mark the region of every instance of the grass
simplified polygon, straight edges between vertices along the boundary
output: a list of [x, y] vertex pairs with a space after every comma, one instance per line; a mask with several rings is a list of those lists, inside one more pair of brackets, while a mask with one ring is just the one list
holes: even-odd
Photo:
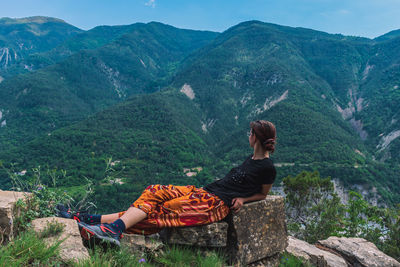
[[312, 267], [315, 265], [312, 265], [309, 263], [286, 252], [282, 253], [279, 267]]
[[59, 256], [59, 246], [62, 241], [55, 242], [53, 245], [47, 246], [44, 241], [40, 238], [31, 230], [21, 233], [15, 240], [0, 248], [0, 266], [53, 266], [63, 264]]
[[62, 233], [64, 229], [65, 226], [63, 224], [53, 221], [55, 222], [48, 222], [48, 223], [45, 229], [39, 234], [40, 238], [44, 238], [56, 236]]
[[90, 251], [90, 258], [86, 260], [81, 261], [75, 266], [82, 267], [95, 267], [99, 266], [112, 267], [123, 266], [132, 267], [141, 266], [139, 267], [151, 266], [155, 266], [148, 263], [146, 258], [133, 255], [126, 250], [122, 249], [112, 248], [105, 250], [100, 247], [96, 247]]
[[45, 230], [38, 234], [34, 233], [33, 230], [23, 231], [15, 240], [0, 248], [0, 266], [68, 266], [91, 267], [99, 266], [112, 267], [148, 267], [146, 266], [181, 267], [187, 266], [194, 267], [213, 267], [226, 266], [224, 258], [216, 252], [212, 251], [203, 252], [197, 249], [194, 250], [187, 247], [181, 247], [175, 246], [167, 247], [163, 254], [156, 258], [144, 254], [138, 255], [134, 255], [125, 249], [113, 248], [109, 248], [105, 249], [99, 246], [89, 250], [90, 254], [90, 259], [82, 260], [77, 263], [71, 261], [67, 262], [63, 261], [59, 255], [59, 247], [63, 240], [58, 241], [52, 245], [47, 245], [42, 238], [57, 235], [62, 232], [63, 228], [58, 224], [50, 223]]
[[154, 259], [155, 263], [159, 266], [178, 267], [190, 267], [194, 266], [199, 267], [213, 267], [224, 266], [226, 265], [224, 257], [220, 254], [214, 251], [207, 251], [203, 252], [197, 249], [193, 250], [193, 249], [187, 247], [175, 246], [171, 246], [166, 249], [165, 253], [161, 257]]
[[[147, 267], [151, 266], [174, 267], [216, 267], [227, 266], [225, 259], [221, 254], [215, 251], [204, 251], [187, 247], [179, 246], [174, 246], [166, 247], [164, 253], [157, 258], [153, 258], [148, 255], [134, 255], [126, 249], [111, 248], [105, 249], [99, 246], [89, 250], [91, 258], [77, 262], [63, 262], [59, 256], [59, 247], [63, 240], [57, 242], [53, 245], [47, 246], [43, 240], [43, 232], [38, 235], [31, 230], [21, 233], [15, 240], [0, 248], [0, 266], [67, 266], [90, 267], [100, 266], [111, 267]], [[312, 265], [299, 259], [288, 253], [283, 253], [281, 259], [279, 267], [312, 267]], [[61, 228], [56, 224], [50, 224], [46, 229], [46, 236], [58, 234]]]
[[194, 250], [187, 247], [175, 246], [167, 247], [162, 256], [155, 258], [150, 257], [147, 255], [134, 255], [126, 250], [113, 248], [111, 249], [104, 250], [99, 247], [94, 248], [91, 252], [91, 258], [88, 260], [82, 261], [76, 266], [83, 267], [106, 266], [114, 267], [121, 266], [130, 266], [134, 267], [139, 266], [143, 267], [148, 266], [179, 267], [215, 267], [226, 266], [224, 258], [216, 252], [202, 252], [199, 250]]

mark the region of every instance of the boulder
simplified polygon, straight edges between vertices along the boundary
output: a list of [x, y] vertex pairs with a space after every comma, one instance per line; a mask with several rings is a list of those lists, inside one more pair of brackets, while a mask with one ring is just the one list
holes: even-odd
[[164, 242], [170, 244], [188, 245], [192, 246], [209, 247], [226, 247], [227, 239], [228, 223], [224, 222], [211, 223], [213, 224], [190, 227], [166, 228], [162, 231], [161, 235]]
[[127, 250], [136, 255], [141, 254], [149, 254], [155, 257], [161, 256], [163, 252], [164, 244], [162, 243], [158, 234], [148, 236], [133, 234], [124, 234], [120, 241], [121, 243], [121, 248]]
[[346, 267], [348, 266], [346, 262], [343, 258], [339, 256], [324, 250], [317, 248], [317, 247], [306, 242], [295, 238], [289, 235], [288, 242], [288, 246], [286, 249], [287, 252], [299, 258], [301, 258], [310, 263], [318, 267]]
[[327, 240], [318, 241], [318, 244], [336, 251], [352, 265], [355, 266], [378, 267], [384, 266], [387, 267], [400, 267], [400, 263], [391, 257], [387, 255], [382, 252], [372, 243], [362, 238], [331, 237], [330, 236]]
[[265, 200], [255, 202], [247, 203], [242, 207], [238, 213], [231, 213], [226, 219], [229, 225], [228, 232], [227, 254], [231, 257], [232, 263], [242, 265], [252, 263], [267, 258], [274, 257], [284, 251], [288, 244], [287, 232], [285, 218], [284, 197], [269, 195]]
[[82, 240], [76, 220], [54, 217], [48, 217], [32, 220], [32, 226], [34, 231], [40, 234], [47, 228], [49, 224], [54, 223], [60, 224], [64, 226], [62, 232], [54, 236], [44, 237], [45, 242], [50, 245], [59, 240], [64, 240], [60, 245], [60, 255], [63, 261], [74, 261], [76, 262], [80, 260], [88, 259], [89, 255], [88, 251], [83, 244]]
[[6, 243], [13, 239], [15, 232], [13, 221], [20, 214], [21, 210], [16, 205], [17, 201], [25, 199], [30, 193], [11, 191], [4, 191], [0, 190], [0, 244]]

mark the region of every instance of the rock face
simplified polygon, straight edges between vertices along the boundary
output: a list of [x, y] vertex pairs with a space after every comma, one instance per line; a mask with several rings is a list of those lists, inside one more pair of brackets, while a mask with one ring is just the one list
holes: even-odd
[[318, 248], [317, 247], [306, 242], [293, 237], [289, 236], [289, 244], [285, 251], [299, 258], [301, 258], [314, 265], [318, 267], [346, 267], [348, 266], [345, 260], [341, 257], [332, 253], [323, 250]]
[[59, 240], [64, 240], [60, 245], [60, 255], [63, 261], [77, 261], [87, 259], [89, 258], [89, 254], [85, 246], [84, 247], [77, 223], [75, 220], [62, 218], [50, 217], [32, 220], [32, 225], [35, 232], [39, 233], [43, 232], [50, 223], [56, 223], [64, 225], [64, 229], [59, 235], [46, 237], [44, 239], [46, 243], [51, 244]]
[[10, 191], [0, 191], [0, 244], [5, 243], [13, 239], [14, 235], [14, 227], [13, 222], [15, 217], [19, 215], [21, 211], [16, 205], [17, 201], [25, 199], [29, 194], [29, 193]]
[[354, 266], [379, 267], [383, 266], [388, 267], [400, 267], [400, 263], [393, 259], [392, 257], [388, 256], [382, 252], [372, 243], [362, 238], [330, 237], [328, 239], [317, 242], [325, 247], [332, 249], [338, 252], [344, 258]]
[[254, 263], [250, 266], [276, 266], [279, 262], [279, 254], [284, 251], [288, 244], [285, 218], [284, 199], [282, 196], [269, 196], [264, 200], [245, 204], [238, 213], [229, 215], [222, 222], [196, 227], [166, 228], [162, 235], [164, 240], [171, 244], [179, 244], [200, 246], [207, 247], [223, 247], [232, 264], [239, 265], [244, 265]]
[[235, 214], [230, 214], [227, 219], [229, 224], [228, 235], [228, 244], [227, 248], [228, 254], [232, 256], [231, 260], [235, 263], [246, 264], [261, 260], [268, 257], [272, 257], [284, 251], [288, 244], [286, 224], [285, 219], [284, 198], [281, 196], [269, 196], [264, 200], [245, 204], [239, 212]]
[[125, 248], [134, 254], [143, 253], [149, 254], [153, 257], [157, 257], [163, 254], [164, 245], [159, 238], [158, 234], [149, 236], [146, 236], [134, 234], [124, 234], [121, 240], [121, 248]]
[[220, 222], [207, 225], [193, 227], [173, 228], [166, 228], [163, 230], [161, 235], [164, 242], [170, 244], [175, 244], [196, 246], [205, 247], [224, 247], [227, 245], [227, 241], [228, 223], [224, 222]]

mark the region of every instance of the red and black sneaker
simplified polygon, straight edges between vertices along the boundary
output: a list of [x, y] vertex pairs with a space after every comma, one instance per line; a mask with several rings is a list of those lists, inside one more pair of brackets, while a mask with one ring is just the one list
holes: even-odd
[[75, 212], [77, 213], [72, 213], [70, 208], [68, 208], [62, 204], [58, 204], [55, 209], [56, 209], [57, 215], [59, 217], [76, 220], [78, 223], [82, 221], [85, 221], [85, 217], [86, 215], [85, 213]]
[[78, 224], [80, 231], [81, 236], [86, 240], [89, 241], [92, 239], [96, 239], [100, 241], [105, 241], [115, 245], [120, 246], [120, 242], [121, 234], [116, 231], [111, 225], [106, 223], [94, 225], [89, 225], [85, 223], [81, 222], [78, 223]]
[[62, 204], [57, 204], [57, 207], [56, 205], [55, 209], [57, 213], [57, 216], [60, 217], [69, 219], [73, 219], [73, 216], [71, 211], [70, 208], [69, 208]]

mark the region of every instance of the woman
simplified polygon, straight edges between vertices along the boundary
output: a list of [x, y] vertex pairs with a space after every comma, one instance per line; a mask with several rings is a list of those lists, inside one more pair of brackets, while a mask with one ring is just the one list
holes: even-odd
[[250, 122], [249, 143], [254, 152], [239, 166], [234, 168], [222, 179], [216, 181], [202, 188], [198, 188], [194, 186], [152, 185], [146, 188], [142, 194], [131, 206], [127, 211], [123, 212], [105, 215], [71, 214], [61, 208], [59, 214], [63, 217], [76, 219], [81, 230], [82, 237], [88, 240], [92, 238], [108, 241], [119, 246], [120, 235], [124, 232], [129, 233], [150, 234], [155, 233], [166, 227], [192, 226], [206, 224], [222, 220], [232, 210], [237, 213], [245, 203], [265, 199], [275, 179], [276, 173], [270, 154], [274, 152], [276, 137], [275, 126], [270, 122], [262, 120]]

